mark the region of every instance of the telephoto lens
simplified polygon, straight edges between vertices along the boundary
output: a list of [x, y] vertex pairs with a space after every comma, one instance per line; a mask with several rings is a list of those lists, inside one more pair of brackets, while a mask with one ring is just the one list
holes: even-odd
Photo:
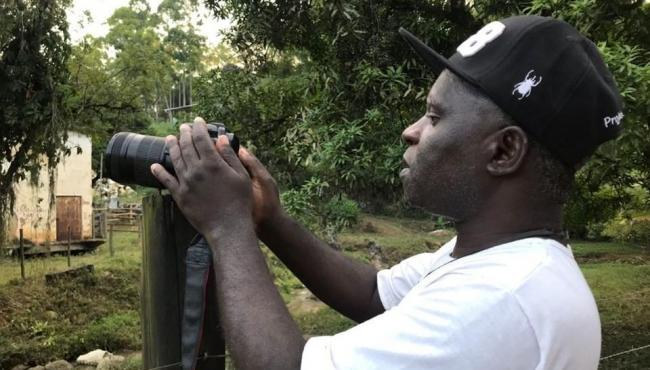
[[[154, 177], [150, 170], [150, 166], [155, 163], [159, 163], [174, 176], [175, 173], [164, 138], [125, 132], [121, 132], [114, 135], [110, 140], [106, 148], [104, 161], [105, 165], [104, 176], [124, 185], [138, 185], [157, 188], [163, 188], [162, 184]], [[239, 149], [239, 139], [233, 134], [228, 132], [225, 126], [221, 123], [207, 123], [209, 135], [215, 140], [221, 135], [227, 135], [231, 146], [237, 154]]]

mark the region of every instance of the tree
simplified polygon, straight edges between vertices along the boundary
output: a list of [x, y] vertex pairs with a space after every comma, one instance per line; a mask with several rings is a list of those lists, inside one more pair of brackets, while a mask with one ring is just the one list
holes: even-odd
[[100, 159], [111, 136], [120, 131], [147, 133], [153, 122], [165, 119], [164, 109], [169, 108], [171, 92], [177, 92], [179, 82], [191, 81], [190, 77], [194, 71], [201, 71], [203, 67], [200, 51], [204, 49], [205, 38], [197, 34], [190, 21], [192, 2], [163, 1], [156, 12], [152, 11], [146, 1], [132, 0], [128, 6], [116, 9], [108, 21], [109, 31], [106, 37], [98, 38], [86, 36], [78, 45], [74, 45], [69, 65], [71, 75], [69, 86], [70, 119], [75, 129], [91, 135], [93, 142], [93, 167], [99, 171]]
[[54, 169], [65, 149], [66, 133], [70, 125], [65, 119], [66, 108], [64, 104], [65, 85], [68, 77], [67, 62], [70, 52], [69, 40], [65, 9], [70, 4], [69, 0], [8, 0], [0, 3], [0, 125], [2, 132], [0, 139], [0, 215], [0, 239], [4, 240], [7, 214], [14, 208], [14, 184], [30, 176], [33, 181], [43, 165], [48, 165], [50, 188], [54, 183]]

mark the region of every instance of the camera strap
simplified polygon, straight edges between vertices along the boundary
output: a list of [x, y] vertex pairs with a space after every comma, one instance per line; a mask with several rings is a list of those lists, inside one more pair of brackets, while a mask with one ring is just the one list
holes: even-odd
[[181, 362], [183, 370], [194, 370], [197, 360], [201, 344], [203, 333], [203, 325], [206, 308], [206, 298], [208, 281], [212, 267], [212, 258], [211, 251], [208, 244], [201, 234], [197, 234], [191, 241], [186, 253], [186, 276], [184, 296], [184, 301], [181, 338]]

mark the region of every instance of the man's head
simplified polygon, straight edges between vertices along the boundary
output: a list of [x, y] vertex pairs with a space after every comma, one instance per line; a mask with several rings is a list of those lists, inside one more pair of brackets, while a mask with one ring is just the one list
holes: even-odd
[[401, 173], [406, 198], [411, 204], [419, 206], [432, 212], [459, 220], [464, 220], [474, 215], [501, 185], [505, 181], [522, 183], [521, 187], [528, 187], [530, 194], [553, 203], [563, 203], [568, 195], [573, 180], [573, 170], [558, 160], [542, 145], [531, 139], [515, 122], [484, 94], [446, 69], [436, 81], [428, 94], [425, 114], [403, 132], [402, 137], [409, 147], [404, 155], [404, 161], [407, 166]]
[[404, 157], [410, 168], [402, 173], [407, 198], [414, 204], [458, 220], [466, 219], [481, 208], [483, 202], [498, 193], [503, 196], [504, 190], [528, 193], [555, 204], [563, 204], [572, 183], [573, 173], [601, 143], [618, 136], [622, 117], [620, 96], [612, 78], [595, 46], [566, 23], [554, 19], [532, 16], [518, 16], [490, 23], [459, 46], [450, 60], [441, 56], [403, 29], [399, 31], [430, 67], [442, 72], [430, 92], [427, 101], [427, 114], [403, 132], [403, 137], [410, 146]]

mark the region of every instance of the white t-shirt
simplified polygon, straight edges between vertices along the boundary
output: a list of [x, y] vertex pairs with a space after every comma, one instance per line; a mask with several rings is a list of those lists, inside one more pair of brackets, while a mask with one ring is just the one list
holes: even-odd
[[510, 370], [545, 369], [588, 370], [597, 369], [601, 344], [600, 320], [593, 296], [569, 249], [556, 241], [539, 238], [529, 238], [499, 245], [459, 259], [450, 258], [455, 242], [455, 238], [433, 253], [425, 253], [408, 258], [392, 268], [378, 272], [378, 291], [386, 312], [339, 334], [308, 339], [303, 352], [301, 368], [305, 370], [336, 369], [373, 369]]

